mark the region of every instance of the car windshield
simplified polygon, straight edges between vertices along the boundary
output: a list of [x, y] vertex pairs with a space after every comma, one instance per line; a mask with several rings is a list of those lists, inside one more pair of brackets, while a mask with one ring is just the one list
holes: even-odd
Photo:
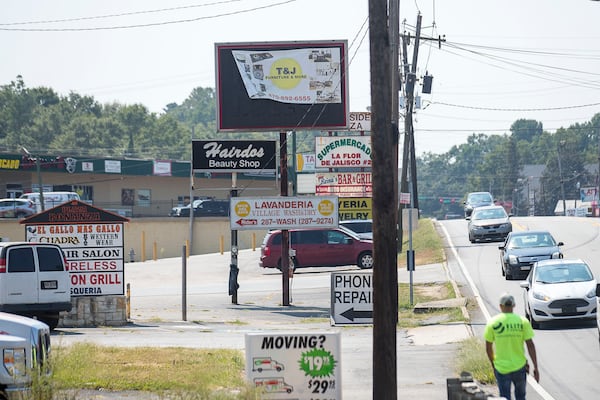
[[549, 284], [572, 282], [581, 282], [594, 280], [592, 274], [589, 268], [586, 264], [576, 263], [578, 264], [565, 264], [537, 267], [535, 274], [535, 281], [540, 283]]
[[507, 247], [513, 249], [523, 248], [540, 247], [552, 247], [557, 245], [553, 237], [548, 233], [539, 233], [541, 234], [536, 234], [520, 235], [512, 236], [509, 242]]
[[480, 210], [476, 211], [475, 214], [472, 219], [476, 220], [495, 219], [506, 218], [507, 216], [506, 212], [501, 208], [493, 208], [495, 209], [490, 209]]
[[482, 194], [472, 194], [469, 198], [469, 202], [474, 203], [478, 203], [489, 202], [493, 201], [489, 194], [485, 193], [480, 193]]

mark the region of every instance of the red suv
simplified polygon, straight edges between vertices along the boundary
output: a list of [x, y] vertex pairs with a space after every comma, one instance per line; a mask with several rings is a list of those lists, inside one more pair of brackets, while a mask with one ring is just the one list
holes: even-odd
[[[290, 230], [290, 238], [291, 248], [295, 250], [294, 269], [299, 267], [320, 266], [328, 267], [332, 266], [355, 265], [362, 269], [369, 269], [373, 267], [373, 240], [362, 239], [350, 230], [341, 227], [326, 229], [302, 229]], [[265, 268], [281, 268], [281, 230], [274, 230], [267, 233], [261, 246], [261, 254], [259, 266]]]

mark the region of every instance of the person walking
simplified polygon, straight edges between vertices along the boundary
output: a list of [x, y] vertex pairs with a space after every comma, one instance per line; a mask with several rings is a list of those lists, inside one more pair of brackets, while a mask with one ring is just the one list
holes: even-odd
[[533, 375], [536, 381], [539, 382], [539, 374], [536, 350], [533, 340], [534, 333], [531, 324], [526, 318], [513, 313], [515, 298], [506, 292], [500, 298], [500, 313], [489, 320], [484, 331], [484, 338], [486, 342], [486, 353], [494, 371], [500, 396], [511, 400], [511, 388], [514, 384], [514, 391], [516, 400], [526, 400], [526, 379], [529, 367], [524, 349], [526, 345], [533, 367]]

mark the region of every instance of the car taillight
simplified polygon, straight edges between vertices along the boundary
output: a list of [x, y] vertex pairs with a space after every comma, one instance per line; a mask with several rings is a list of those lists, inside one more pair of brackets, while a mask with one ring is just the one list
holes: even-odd
[[4, 258], [0, 258], [0, 273], [5, 273], [6, 271], [6, 259]]
[[268, 246], [264, 246], [266, 247], [263, 247], [263, 255], [266, 256], [270, 256], [271, 251], [269, 247]]

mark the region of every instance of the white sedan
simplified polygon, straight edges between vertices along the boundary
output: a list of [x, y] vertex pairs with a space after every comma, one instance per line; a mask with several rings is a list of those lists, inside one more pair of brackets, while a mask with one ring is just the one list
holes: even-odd
[[521, 287], [525, 289], [523, 293], [525, 313], [534, 328], [539, 328], [541, 322], [557, 320], [576, 319], [596, 320], [597, 306], [596, 288], [597, 283], [588, 265], [580, 259], [550, 259], [536, 262], [526, 280], [520, 283]]

